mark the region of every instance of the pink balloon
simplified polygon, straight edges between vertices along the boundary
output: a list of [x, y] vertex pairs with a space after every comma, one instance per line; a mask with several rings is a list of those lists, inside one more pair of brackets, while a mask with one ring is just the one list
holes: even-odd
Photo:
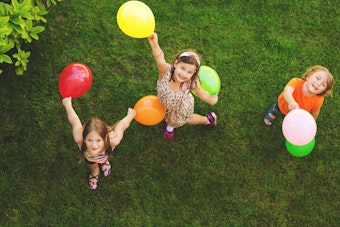
[[314, 138], [316, 134], [317, 128], [317, 126], [315, 120], [311, 114], [305, 110], [301, 109], [296, 109], [291, 111], [285, 116], [285, 117], [282, 124], [282, 130], [283, 134], [287, 141], [288, 141], [292, 144], [298, 146], [302, 146], [307, 144], [311, 142]]
[[85, 94], [90, 88], [92, 84], [92, 73], [90, 69], [85, 65], [80, 63], [72, 63], [64, 68], [60, 75], [58, 84], [60, 93], [63, 98], [68, 97], [77, 98]]

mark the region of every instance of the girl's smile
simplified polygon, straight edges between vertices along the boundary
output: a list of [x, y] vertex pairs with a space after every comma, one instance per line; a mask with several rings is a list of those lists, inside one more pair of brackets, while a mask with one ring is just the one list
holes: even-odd
[[104, 141], [100, 135], [95, 131], [92, 131], [87, 135], [85, 139], [85, 143], [87, 148], [92, 154], [93, 155], [97, 154], [104, 150], [104, 145], [105, 147]]
[[175, 67], [174, 78], [176, 82], [180, 82], [181, 83], [189, 81], [195, 73], [196, 71], [196, 66], [194, 65], [189, 64], [181, 62], [177, 63], [175, 63]]

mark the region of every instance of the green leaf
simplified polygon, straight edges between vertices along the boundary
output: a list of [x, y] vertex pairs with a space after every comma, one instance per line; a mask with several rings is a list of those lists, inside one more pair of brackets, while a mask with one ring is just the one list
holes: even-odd
[[39, 17], [39, 20], [43, 21], [45, 23], [48, 21], [43, 17]]
[[47, 3], [47, 7], [50, 7], [51, 5], [51, 1], [54, 1], [52, 0], [47, 0], [46, 5]]
[[48, 13], [48, 11], [42, 10], [44, 11], [40, 11], [39, 14], [41, 16], [49, 14]]
[[13, 26], [15, 31], [20, 34], [24, 31], [20, 26]]
[[[22, 56], [26, 59], [27, 59], [30, 57], [31, 53], [30, 51], [26, 52], [22, 51], [25, 53], [23, 53], [24, 55]], [[27, 60], [27, 61], [28, 61], [29, 60]]]
[[21, 33], [21, 37], [24, 39], [27, 39], [29, 35], [26, 31], [24, 31]]
[[12, 5], [14, 8], [15, 9], [20, 9], [20, 5], [17, 0], [12, 0]]
[[13, 10], [13, 7], [11, 5], [3, 3], [0, 3], [0, 15], [5, 16], [9, 16], [12, 14], [8, 13]]
[[11, 22], [22, 27], [26, 26], [25, 25], [25, 20], [21, 19], [23, 18], [17, 17], [13, 17], [11, 20]]
[[40, 1], [42, 0], [36, 0], [36, 4], [39, 9], [46, 10], [46, 9], [45, 5]]
[[27, 20], [26, 23], [26, 29], [27, 31], [31, 31], [33, 27], [33, 23], [32, 20]]
[[0, 5], [0, 15], [3, 16], [7, 16], [7, 11], [5, 5], [6, 4], [1, 2]]
[[22, 9], [28, 8], [31, 9], [32, 7], [31, 0], [24, 0], [21, 4]]
[[30, 34], [30, 35], [33, 39], [38, 40], [39, 40], [39, 36], [37, 34], [31, 33]]
[[30, 35], [28, 34], [27, 38], [26, 39], [27, 42], [30, 43], [32, 42], [32, 39]]
[[20, 54], [16, 53], [12, 55], [14, 58], [19, 59], [19, 55]]
[[36, 34], [38, 34], [44, 31], [46, 29], [42, 26], [36, 26], [32, 28], [31, 33]]
[[14, 63], [13, 62], [11, 58], [6, 54], [0, 54], [0, 59], [1, 57], [0, 62], [0, 63], [4, 62], [10, 64]]
[[6, 53], [7, 52], [14, 47], [14, 44], [8, 44], [6, 45], [0, 46], [0, 53]]
[[21, 63], [22, 66], [25, 71], [26, 71], [27, 67], [27, 62], [29, 61], [25, 60], [22, 60]]
[[24, 18], [33, 20], [34, 18], [33, 14], [31, 12], [27, 12], [21, 15], [23, 18]]
[[10, 34], [11, 34], [13, 29], [8, 27], [9, 26], [3, 26], [5, 27], [1, 27], [0, 30], [0, 38], [2, 38], [9, 35]]
[[23, 75], [24, 71], [23, 67], [17, 67], [16, 70], [16, 74], [20, 76]]
[[0, 25], [4, 25], [8, 23], [10, 18], [9, 16], [1, 16], [0, 19]]

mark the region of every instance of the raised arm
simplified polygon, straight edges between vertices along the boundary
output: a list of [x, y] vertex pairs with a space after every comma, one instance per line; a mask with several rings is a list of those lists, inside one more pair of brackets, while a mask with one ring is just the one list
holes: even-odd
[[109, 133], [110, 146], [113, 148], [118, 145], [121, 141], [124, 135], [125, 130], [129, 127], [134, 118], [136, 114], [136, 112], [134, 109], [130, 108], [128, 108], [128, 111], [126, 116], [117, 123], [117, 124]]
[[79, 149], [80, 148], [83, 140], [82, 137], [83, 127], [79, 118], [74, 109], [72, 105], [72, 99], [71, 97], [67, 97], [62, 100], [62, 103], [65, 109], [67, 116], [69, 122], [72, 128], [72, 132], [74, 140], [78, 145]]
[[157, 33], [153, 33], [152, 35], [148, 37], [148, 39], [150, 46], [152, 50], [152, 53], [155, 59], [157, 66], [158, 72], [159, 70], [159, 75], [158, 80], [160, 80], [162, 76], [163, 75], [168, 71], [169, 67], [166, 61], [165, 62], [164, 54], [162, 50], [159, 45], [158, 41], [158, 37]]
[[217, 103], [218, 99], [218, 95], [210, 95], [207, 91], [203, 90], [201, 86], [199, 81], [197, 81], [197, 85], [193, 90], [198, 97], [204, 102], [210, 105], [215, 105]]

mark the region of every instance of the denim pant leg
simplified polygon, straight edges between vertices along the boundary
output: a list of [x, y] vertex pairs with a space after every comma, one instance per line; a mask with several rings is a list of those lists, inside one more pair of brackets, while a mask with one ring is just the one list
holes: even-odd
[[274, 113], [275, 116], [283, 116], [283, 115], [278, 106], [278, 102], [277, 102], [274, 104], [273, 105], [269, 110], [268, 113]]

